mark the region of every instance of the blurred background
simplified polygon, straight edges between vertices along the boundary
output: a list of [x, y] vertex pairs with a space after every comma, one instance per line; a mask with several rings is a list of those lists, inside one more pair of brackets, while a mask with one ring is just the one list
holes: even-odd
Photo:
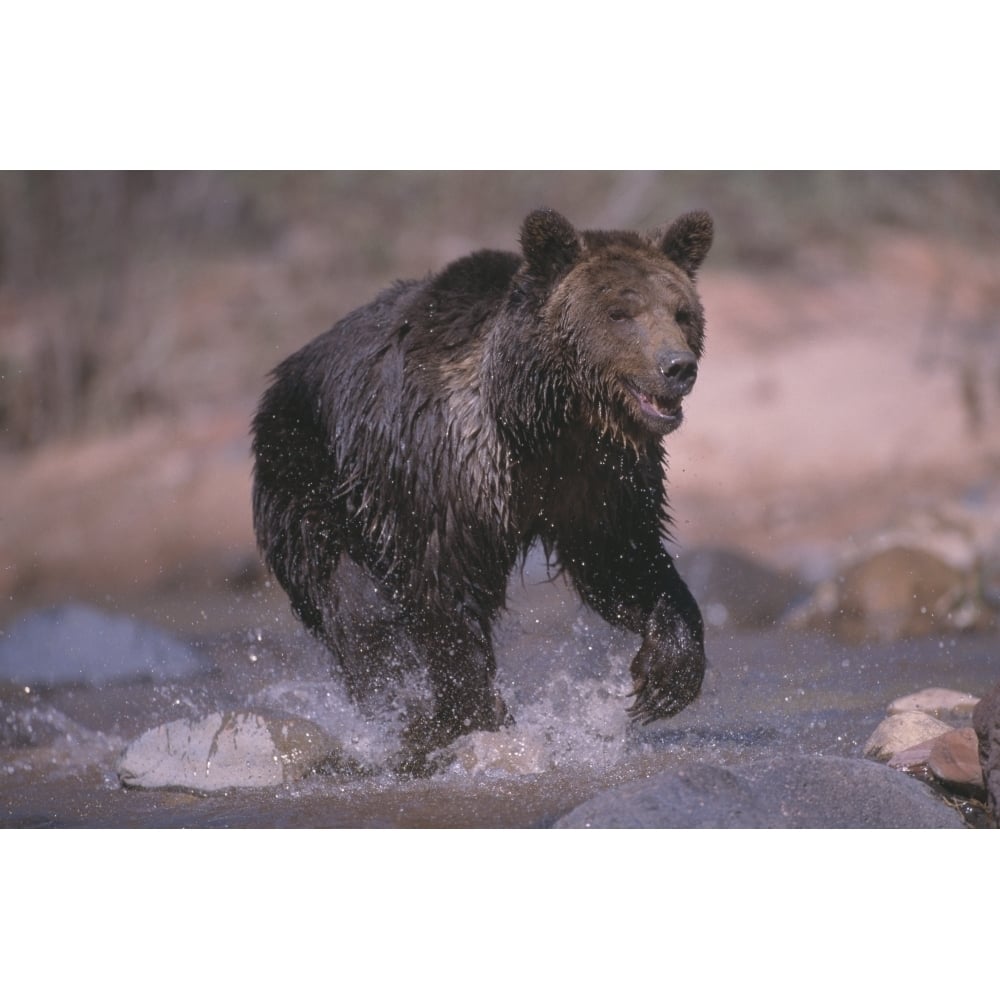
[[418, 277], [480, 246], [515, 250], [521, 219], [534, 207], [555, 207], [581, 228], [652, 228], [691, 208], [707, 208], [716, 219], [716, 243], [699, 279], [708, 319], [708, 352], [683, 428], [669, 440], [677, 546], [724, 546], [815, 581], [831, 574], [852, 546], [915, 517], [948, 519], [970, 511], [988, 549], [998, 525], [995, 481], [1000, 459], [1000, 173], [782, 172], [419, 172], [387, 173], [9, 172], [0, 174], [0, 627], [29, 608], [72, 598], [134, 611], [187, 632], [253, 618], [264, 582], [251, 533], [248, 424], [271, 367], [395, 278]]

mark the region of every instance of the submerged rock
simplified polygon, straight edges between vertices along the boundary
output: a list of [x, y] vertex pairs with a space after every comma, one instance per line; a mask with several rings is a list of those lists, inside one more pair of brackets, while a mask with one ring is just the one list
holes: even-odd
[[864, 756], [876, 761], [885, 762], [900, 752], [951, 731], [952, 727], [942, 721], [923, 712], [915, 711], [905, 711], [888, 717], [881, 722], [863, 748]]
[[957, 812], [941, 800], [925, 785], [895, 771], [867, 761], [841, 758], [789, 756], [765, 764], [728, 767], [697, 763], [609, 790], [578, 806], [554, 825], [560, 828], [959, 828], [965, 825]]
[[72, 683], [99, 685], [134, 679], [172, 680], [191, 675], [205, 669], [205, 661], [190, 645], [154, 626], [122, 615], [110, 614], [87, 605], [70, 603], [31, 614], [16, 623], [0, 637], [0, 679], [20, 684], [54, 685]]
[[251, 713], [218, 712], [197, 720], [182, 719], [159, 726], [143, 734], [126, 749], [119, 762], [118, 773], [124, 786], [140, 788], [172, 788], [202, 792], [228, 789], [278, 786], [299, 779], [339, 755], [340, 747], [314, 723], [294, 717], [271, 717]]

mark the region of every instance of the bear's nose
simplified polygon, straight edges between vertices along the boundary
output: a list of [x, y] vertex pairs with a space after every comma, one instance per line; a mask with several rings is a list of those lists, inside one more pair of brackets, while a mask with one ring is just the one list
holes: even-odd
[[659, 366], [660, 371], [665, 381], [668, 393], [677, 396], [684, 396], [690, 392], [696, 380], [698, 367], [695, 355], [688, 351], [670, 351], [661, 356]]

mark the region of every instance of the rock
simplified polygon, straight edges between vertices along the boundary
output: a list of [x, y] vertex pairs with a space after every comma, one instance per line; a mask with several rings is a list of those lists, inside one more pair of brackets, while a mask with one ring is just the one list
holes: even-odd
[[863, 750], [864, 756], [877, 761], [886, 762], [897, 753], [950, 731], [951, 727], [944, 722], [922, 712], [906, 711], [888, 717], [881, 722], [867, 742]]
[[201, 792], [217, 791], [230, 788], [270, 787], [296, 780], [338, 755], [341, 748], [314, 723], [294, 717], [272, 717], [249, 713], [217, 712], [198, 720], [180, 719], [147, 731], [126, 749], [119, 762], [118, 773], [123, 785], [141, 788], [171, 788]]
[[934, 740], [929, 754], [928, 765], [929, 769], [940, 781], [961, 791], [972, 793], [982, 792], [985, 787], [982, 768], [979, 761], [977, 736], [974, 728], [967, 727], [950, 731]]
[[839, 758], [792, 756], [777, 759], [766, 764], [728, 767], [697, 763], [611, 789], [576, 807], [554, 825], [559, 828], [958, 828], [964, 825], [959, 813], [936, 797], [926, 785], [898, 772], [867, 761]]
[[83, 604], [66, 604], [29, 615], [12, 626], [0, 639], [0, 679], [26, 685], [76, 683], [99, 685], [133, 679], [173, 680], [199, 672], [206, 667], [202, 657], [188, 644], [151, 625], [120, 615], [113, 615]]
[[987, 793], [987, 802], [994, 824], [1000, 825], [1000, 682], [981, 699], [973, 714], [973, 725], [977, 734], [979, 759], [983, 770]]
[[932, 508], [919, 508], [908, 511], [894, 524], [880, 531], [863, 545], [869, 551], [894, 547], [914, 548], [928, 551], [954, 567], [962, 569], [973, 569], [995, 540], [1000, 540], [1000, 494], [988, 495], [981, 493], [978, 497], [970, 496], [961, 501], [944, 503]]
[[925, 777], [932, 777], [956, 791], [968, 795], [980, 796], [984, 788], [983, 774], [978, 755], [978, 744], [974, 728], [966, 727], [952, 730], [895, 753], [887, 762], [890, 767]]
[[475, 732], [462, 737], [451, 744], [446, 751], [460, 767], [472, 774], [480, 774], [484, 772], [501, 772], [513, 775], [543, 774], [551, 765], [551, 755], [540, 740], [509, 730], [502, 730], [497, 732]]
[[928, 688], [919, 692], [896, 699], [888, 707], [889, 716], [911, 711], [921, 712], [940, 719], [949, 716], [955, 718], [970, 719], [979, 699], [974, 695], [943, 688]]
[[705, 548], [682, 553], [677, 560], [678, 568], [701, 607], [706, 622], [715, 627], [761, 628], [775, 624], [796, 601], [804, 597], [807, 591], [803, 583], [791, 574], [780, 572], [733, 550]]
[[990, 627], [995, 624], [995, 616], [982, 600], [978, 567], [955, 566], [931, 551], [900, 545], [894, 545], [865, 556], [846, 568], [837, 579], [820, 585], [810, 602], [789, 623], [823, 628], [846, 642], [887, 641], [947, 631]]
[[923, 770], [927, 770], [932, 748], [939, 737], [936, 737], [896, 752], [885, 762], [891, 768], [918, 774]]
[[978, 759], [976, 733], [971, 727], [953, 730], [894, 754], [887, 763], [891, 768], [905, 772], [953, 795], [961, 796], [967, 800], [961, 806], [967, 821], [974, 826], [983, 826], [984, 807], [982, 803], [984, 787], [983, 771]]

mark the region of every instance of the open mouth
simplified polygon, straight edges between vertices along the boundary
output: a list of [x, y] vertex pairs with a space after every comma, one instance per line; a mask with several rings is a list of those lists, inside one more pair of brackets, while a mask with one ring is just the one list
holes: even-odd
[[678, 397], [650, 395], [642, 391], [632, 384], [627, 384], [627, 388], [636, 402], [641, 413], [654, 425], [664, 430], [670, 430], [679, 425], [683, 417], [682, 406], [682, 399]]

